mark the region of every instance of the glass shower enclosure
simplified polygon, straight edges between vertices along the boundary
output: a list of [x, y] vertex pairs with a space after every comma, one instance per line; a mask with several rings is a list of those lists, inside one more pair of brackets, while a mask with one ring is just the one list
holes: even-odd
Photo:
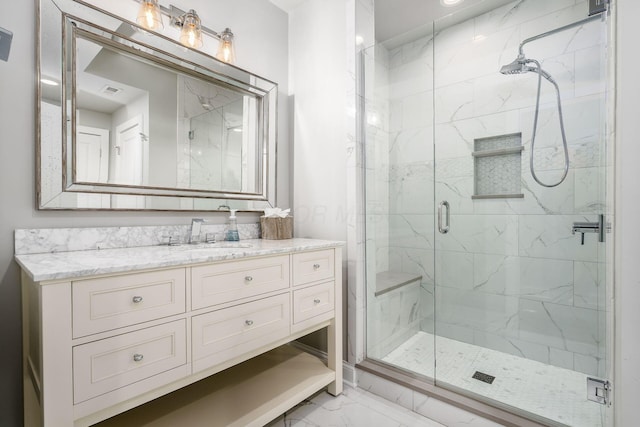
[[[367, 322], [366, 357], [396, 368], [428, 382], [549, 425], [591, 427], [607, 425], [608, 407], [587, 399], [587, 377], [606, 378], [609, 369], [607, 357], [607, 286], [610, 274], [611, 234], [606, 234], [610, 208], [610, 148], [607, 142], [608, 46], [606, 15], [587, 18], [588, 1], [555, 1], [521, 0], [478, 14], [452, 15], [427, 27], [421, 34], [368, 47], [363, 54], [366, 132], [365, 165]], [[523, 46], [524, 56], [519, 56], [521, 42], [534, 38]]]

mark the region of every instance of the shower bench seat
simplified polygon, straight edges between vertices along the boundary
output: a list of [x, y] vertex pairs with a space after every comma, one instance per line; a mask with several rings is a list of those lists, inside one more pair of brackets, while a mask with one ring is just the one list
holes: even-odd
[[423, 276], [410, 273], [391, 271], [385, 271], [376, 274], [376, 285], [375, 296], [377, 297], [384, 294], [404, 286], [421, 281]]

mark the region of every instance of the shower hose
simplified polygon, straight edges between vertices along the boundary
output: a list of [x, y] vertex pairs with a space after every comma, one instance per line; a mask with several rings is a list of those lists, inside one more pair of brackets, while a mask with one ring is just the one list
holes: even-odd
[[[530, 168], [532, 176], [537, 183], [545, 187], [555, 187], [561, 184], [566, 178], [569, 168], [569, 157], [562, 112], [561, 100], [559, 86], [551, 76], [541, 68], [540, 63], [536, 60], [530, 59], [526, 62], [534, 63], [536, 67], [531, 67], [530, 70], [538, 74], [538, 84], [532, 136], [530, 155]], [[564, 171], [559, 181], [552, 184], [547, 184], [543, 182], [537, 177], [534, 166], [534, 151], [536, 136], [540, 102], [542, 77], [554, 85], [557, 96], [557, 104], [564, 154]]]

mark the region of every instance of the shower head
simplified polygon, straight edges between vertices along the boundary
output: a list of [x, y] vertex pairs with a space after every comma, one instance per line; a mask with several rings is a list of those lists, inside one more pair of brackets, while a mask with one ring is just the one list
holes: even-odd
[[531, 71], [531, 67], [526, 66], [526, 59], [520, 56], [512, 62], [508, 64], [501, 67], [500, 73], [507, 75], [522, 74]]

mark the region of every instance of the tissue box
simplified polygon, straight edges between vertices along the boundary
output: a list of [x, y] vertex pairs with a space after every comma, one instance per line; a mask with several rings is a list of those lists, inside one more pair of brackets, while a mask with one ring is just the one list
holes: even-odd
[[289, 239], [293, 238], [293, 216], [288, 216], [283, 218], [277, 217], [266, 217], [262, 216], [260, 219], [262, 239], [274, 240]]

